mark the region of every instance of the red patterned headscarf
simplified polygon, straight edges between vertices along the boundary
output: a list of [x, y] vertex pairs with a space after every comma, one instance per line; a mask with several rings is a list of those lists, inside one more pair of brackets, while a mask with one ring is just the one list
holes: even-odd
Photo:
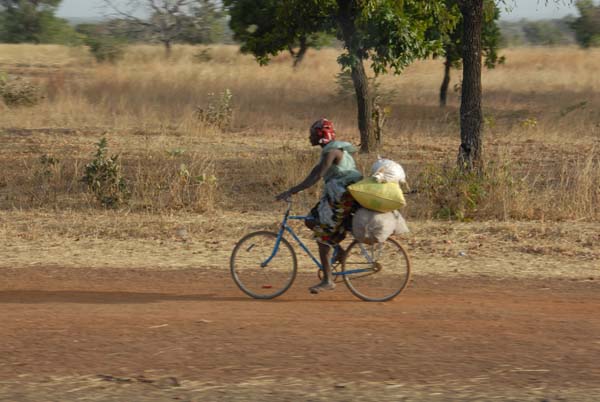
[[311, 135], [316, 135], [319, 140], [319, 144], [325, 145], [334, 140], [335, 140], [335, 133], [333, 123], [325, 118], [322, 118], [313, 123], [310, 129]]

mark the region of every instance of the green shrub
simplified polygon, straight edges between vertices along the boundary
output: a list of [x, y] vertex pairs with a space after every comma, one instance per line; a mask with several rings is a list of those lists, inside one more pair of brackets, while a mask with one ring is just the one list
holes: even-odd
[[99, 63], [115, 63], [123, 58], [125, 45], [124, 45], [123, 41], [108, 35], [93, 35], [85, 37], [85, 42], [95, 59]]
[[36, 168], [33, 175], [33, 182], [34, 186], [31, 193], [33, 199], [37, 200], [42, 205], [43, 205], [56, 200], [57, 192], [57, 184], [60, 180], [61, 172], [60, 160], [50, 155], [44, 154], [39, 159], [39, 164]]
[[217, 96], [213, 93], [208, 94], [209, 98], [208, 104], [206, 108], [197, 108], [195, 112], [198, 119], [202, 122], [209, 125], [221, 128], [229, 127], [231, 123], [233, 115], [232, 103], [233, 95], [229, 89], [226, 89]]
[[424, 191], [432, 205], [433, 209], [433, 213], [436, 218], [464, 220], [470, 217], [470, 214], [474, 212], [480, 202], [486, 195], [484, 182], [484, 178], [476, 173], [466, 173], [455, 167], [447, 167], [449, 166], [437, 167], [431, 166], [424, 171], [422, 180], [424, 187]]
[[118, 154], [108, 157], [107, 150], [107, 142], [106, 138], [102, 138], [97, 144], [97, 149], [94, 160], [85, 166], [85, 173], [81, 181], [87, 184], [89, 190], [104, 207], [116, 207], [122, 203], [128, 198], [130, 193], [121, 172], [121, 168], [118, 162]]
[[202, 49], [197, 52], [192, 56], [193, 62], [198, 63], [206, 63], [212, 61], [213, 58], [210, 52], [209, 48], [205, 49]]
[[50, 177], [55, 173], [53, 173], [60, 161], [56, 158], [50, 155], [44, 154], [39, 158], [40, 166], [39, 175], [43, 177]]
[[500, 219], [505, 219], [511, 216], [511, 209], [518, 209], [519, 195], [522, 191], [523, 181], [515, 179], [513, 169], [509, 162], [490, 162], [482, 172], [466, 172], [460, 169], [456, 165], [448, 163], [442, 166], [428, 166], [420, 176], [421, 190], [426, 197], [431, 213], [435, 218], [465, 221], [481, 216], [494, 216]]
[[29, 81], [19, 77], [10, 77], [6, 74], [0, 72], [0, 95], [5, 105], [12, 107], [25, 106], [32, 106], [40, 102], [43, 98], [40, 87], [34, 84]]

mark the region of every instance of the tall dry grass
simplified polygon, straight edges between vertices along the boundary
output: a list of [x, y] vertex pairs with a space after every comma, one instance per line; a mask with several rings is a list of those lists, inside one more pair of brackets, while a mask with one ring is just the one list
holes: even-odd
[[[307, 146], [307, 128], [314, 119], [325, 115], [334, 121], [340, 138], [358, 143], [354, 101], [338, 95], [336, 49], [312, 50], [301, 67], [293, 70], [289, 56], [277, 57], [268, 67], [259, 67], [251, 57], [240, 54], [235, 46], [198, 47], [177, 45], [170, 60], [165, 60], [159, 46], [132, 46], [121, 63], [113, 65], [96, 65], [82, 49], [42, 46], [0, 45], [0, 69], [32, 80], [45, 88], [46, 100], [32, 108], [1, 108], [0, 140], [4, 145], [0, 151], [0, 207], [5, 208], [90, 208], [96, 206], [79, 180], [84, 166], [91, 158], [98, 138], [107, 137], [111, 152], [120, 153], [124, 170], [133, 192], [128, 208], [159, 212], [183, 208], [201, 212], [217, 208], [227, 210], [268, 210], [273, 207], [272, 196], [302, 179], [319, 156]], [[485, 150], [490, 167], [485, 195], [472, 214], [477, 219], [570, 219], [599, 220], [600, 140], [600, 80], [596, 66], [600, 64], [600, 52], [569, 48], [506, 49], [507, 64], [484, 73]], [[435, 205], [425, 198], [423, 175], [429, 167], [452, 164], [459, 145], [458, 92], [451, 92], [447, 109], [439, 109], [437, 101], [443, 66], [439, 59], [414, 63], [403, 75], [378, 77], [384, 104], [391, 109], [381, 155], [396, 159], [406, 167], [411, 187], [419, 192], [409, 197], [408, 216], [435, 217]], [[227, 88], [233, 95], [232, 122], [222, 129], [198, 120], [197, 109], [203, 109]], [[40, 175], [40, 156], [51, 155], [62, 161], [50, 175]], [[301, 196], [303, 206], [309, 206], [317, 197], [318, 188]], [[376, 155], [362, 155], [357, 158], [362, 168], [366, 170]], [[210, 55], [210, 61], [199, 61], [199, 52]], [[453, 72], [453, 84], [459, 83], [459, 72]]]

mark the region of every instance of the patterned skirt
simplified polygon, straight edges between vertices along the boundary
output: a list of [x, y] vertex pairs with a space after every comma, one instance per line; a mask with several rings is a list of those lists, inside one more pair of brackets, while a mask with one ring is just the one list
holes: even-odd
[[344, 240], [347, 231], [351, 229], [352, 214], [361, 206], [353, 199], [349, 192], [345, 192], [340, 198], [339, 202], [333, 202], [329, 201], [331, 208], [333, 225], [322, 223], [319, 218], [319, 203], [327, 202], [324, 198], [312, 208], [310, 212], [311, 220], [316, 223], [313, 229], [315, 239], [319, 242], [333, 246]]

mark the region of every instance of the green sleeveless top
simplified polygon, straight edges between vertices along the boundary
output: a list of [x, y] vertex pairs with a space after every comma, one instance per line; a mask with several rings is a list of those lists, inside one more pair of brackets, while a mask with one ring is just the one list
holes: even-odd
[[323, 148], [321, 158], [324, 158], [326, 154], [335, 149], [343, 150], [343, 156], [340, 162], [331, 166], [327, 171], [323, 178], [325, 182], [324, 194], [337, 201], [346, 191], [346, 187], [362, 179], [362, 175], [358, 170], [351, 154], [356, 152], [356, 148], [351, 143], [340, 141], [332, 141]]

